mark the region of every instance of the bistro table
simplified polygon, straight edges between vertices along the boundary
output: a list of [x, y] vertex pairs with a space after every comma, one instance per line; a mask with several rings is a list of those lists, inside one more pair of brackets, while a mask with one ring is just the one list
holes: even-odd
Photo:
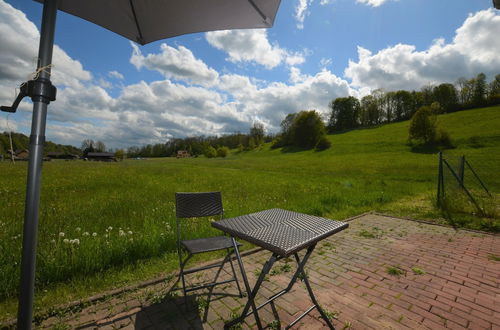
[[[334, 329], [332, 324], [318, 303], [315, 297], [305, 272], [304, 267], [318, 242], [327, 237], [347, 228], [348, 223], [328, 219], [275, 208], [254, 213], [212, 222], [212, 226], [232, 236], [232, 241], [247, 293], [248, 300], [240, 316], [226, 323], [225, 329], [243, 321], [247, 316], [254, 314], [258, 329], [263, 329], [258, 313], [258, 310], [270, 303], [275, 313], [274, 300], [291, 290], [294, 284], [299, 277], [303, 280], [313, 305], [285, 328], [292, 327], [311, 311], [316, 308], [330, 329]], [[298, 267], [286, 288], [270, 297], [263, 304], [256, 306], [255, 297], [265, 277], [269, 272], [275, 262], [293, 255]], [[272, 252], [272, 255], [264, 265], [253, 289], [251, 289], [244, 268], [235, 238], [241, 239]], [[300, 259], [297, 252], [307, 248], [305, 255]], [[251, 306], [252, 311], [248, 312]]]

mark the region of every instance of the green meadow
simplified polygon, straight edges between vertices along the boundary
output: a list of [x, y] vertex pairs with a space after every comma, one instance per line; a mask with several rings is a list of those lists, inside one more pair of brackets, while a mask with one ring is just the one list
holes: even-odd
[[[333, 146], [325, 151], [271, 149], [267, 144], [250, 152], [232, 153], [226, 158], [152, 159], [106, 163], [75, 161], [56, 161], [44, 163], [39, 227], [35, 306], [37, 314], [49, 307], [173, 271], [179, 266], [176, 251], [174, 193], [178, 191], [222, 191], [226, 218], [275, 207], [337, 219], [343, 219], [370, 211], [410, 217], [479, 230], [500, 231], [500, 222], [498, 198], [500, 191], [500, 106], [439, 115], [438, 123], [448, 131], [456, 147], [445, 151], [447, 158], [464, 154], [494, 196], [485, 202], [491, 211], [485, 217], [467, 211], [443, 212], [436, 207], [438, 156], [436, 150], [413, 150], [407, 143], [409, 121], [327, 136]], [[14, 164], [5, 161], [0, 163], [0, 321], [15, 317], [24, 209], [24, 199], [27, 164], [22, 162]], [[218, 233], [208, 225], [202, 226], [191, 224], [193, 237]]]

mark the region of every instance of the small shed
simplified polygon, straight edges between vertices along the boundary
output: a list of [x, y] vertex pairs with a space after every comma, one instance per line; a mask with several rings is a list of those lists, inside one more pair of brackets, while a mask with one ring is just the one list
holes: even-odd
[[186, 150], [179, 150], [178, 149], [176, 158], [189, 158], [190, 156], [189, 152]]
[[90, 161], [97, 161], [112, 162], [116, 162], [117, 160], [114, 154], [115, 153], [101, 152], [89, 152], [86, 158]]
[[14, 154], [14, 159], [17, 160], [29, 160], [29, 150], [25, 149], [18, 149], [20, 150], [16, 150]]

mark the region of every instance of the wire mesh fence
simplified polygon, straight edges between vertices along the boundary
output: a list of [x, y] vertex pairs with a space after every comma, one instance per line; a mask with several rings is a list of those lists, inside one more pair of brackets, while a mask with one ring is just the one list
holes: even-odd
[[482, 217], [497, 218], [500, 216], [500, 211], [498, 203], [498, 194], [500, 185], [499, 172], [500, 159], [495, 159], [499, 156], [493, 155], [486, 157], [483, 155], [473, 155], [471, 156], [448, 154], [439, 153], [439, 167], [437, 200], [438, 206], [449, 211], [477, 215]]

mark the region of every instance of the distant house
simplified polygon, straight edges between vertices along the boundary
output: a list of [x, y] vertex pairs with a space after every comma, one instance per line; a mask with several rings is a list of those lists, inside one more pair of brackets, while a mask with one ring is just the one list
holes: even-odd
[[[14, 160], [29, 160], [29, 151], [26, 149], [19, 149], [15, 151], [13, 156]], [[9, 149], [8, 153], [11, 154], [11, 152]]]
[[178, 149], [176, 158], [189, 158], [190, 156], [189, 152], [186, 150], [179, 150]]
[[114, 154], [115, 153], [101, 152], [89, 152], [87, 155], [86, 159], [90, 161], [97, 161], [112, 162], [116, 162], [117, 160]]
[[78, 155], [64, 153], [62, 152], [48, 152], [46, 156], [47, 159], [50, 160], [59, 159], [70, 160], [74, 160], [78, 159]]

